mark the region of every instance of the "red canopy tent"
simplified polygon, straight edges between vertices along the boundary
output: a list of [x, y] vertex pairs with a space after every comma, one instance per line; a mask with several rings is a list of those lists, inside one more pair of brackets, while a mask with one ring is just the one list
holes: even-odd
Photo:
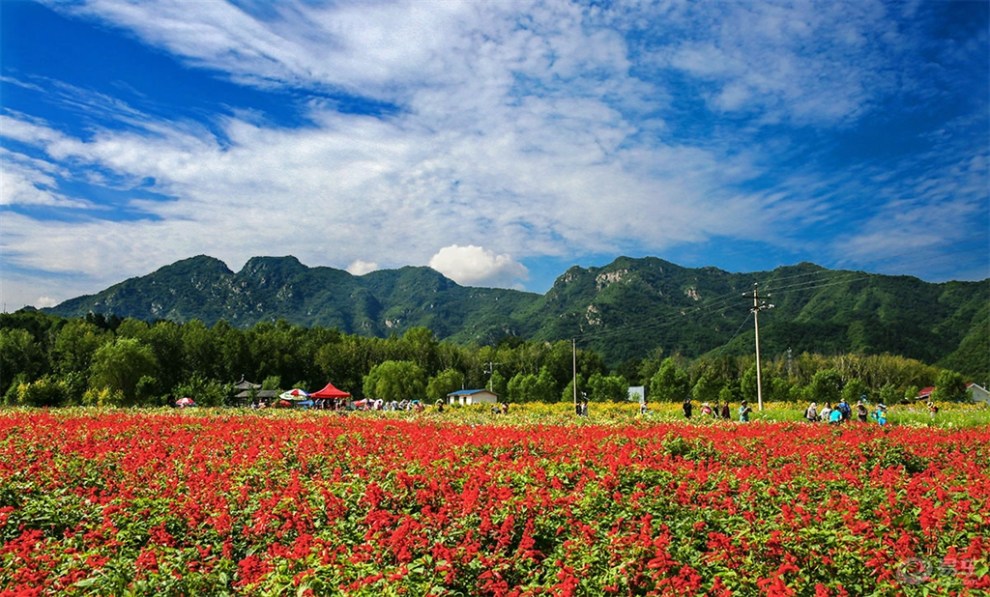
[[328, 383], [324, 388], [310, 394], [310, 398], [316, 400], [323, 400], [332, 399], [334, 402], [335, 408], [338, 401], [351, 397], [350, 393], [341, 390], [335, 387], [332, 383]]
[[324, 388], [310, 394], [310, 398], [344, 398], [351, 397], [350, 393], [341, 390], [335, 387], [332, 383], [328, 383]]

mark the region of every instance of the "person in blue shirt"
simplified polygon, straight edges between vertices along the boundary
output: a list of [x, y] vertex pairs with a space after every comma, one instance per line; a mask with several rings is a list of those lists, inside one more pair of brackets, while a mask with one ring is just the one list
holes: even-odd
[[740, 422], [748, 422], [750, 414], [752, 410], [746, 401], [742, 401], [739, 410], [739, 418]]
[[844, 419], [842, 411], [838, 408], [830, 410], [828, 421], [830, 425], [838, 425], [842, 423]]
[[887, 417], [886, 406], [882, 404], [878, 404], [873, 414], [874, 418], [880, 426], [886, 425], [887, 421]]
[[837, 410], [839, 410], [841, 414], [841, 422], [847, 422], [851, 417], [851, 409], [850, 407], [844, 398], [842, 398], [837, 406]]

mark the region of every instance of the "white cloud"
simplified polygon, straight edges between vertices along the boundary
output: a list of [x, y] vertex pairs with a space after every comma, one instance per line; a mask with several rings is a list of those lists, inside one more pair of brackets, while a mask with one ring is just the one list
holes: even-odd
[[[115, 222], [95, 212], [83, 221], [41, 221], [22, 214], [4, 214], [0, 247], [18, 268], [88, 275], [90, 292], [194, 254], [207, 253], [234, 266], [256, 255], [293, 254], [308, 264], [346, 267], [353, 273], [427, 262], [459, 282], [514, 286], [527, 274], [517, 260], [645, 248], [654, 254], [684, 243], [702, 243], [714, 236], [794, 244], [795, 232], [834, 216], [826, 181], [812, 169], [780, 173], [752, 133], [765, 121], [832, 126], [852, 122], [893, 86], [890, 61], [908, 42], [873, 1], [828, 4], [712, 3], [669, 4], [629, 14], [564, 2], [361, 2], [260, 4], [262, 16], [223, 2], [94, 0], [53, 6], [119, 27], [190, 65], [212, 69], [244, 84], [314, 91], [306, 128], [281, 128], [244, 110], [199, 124], [151, 117], [107, 94], [48, 82], [61, 98], [127, 127], [91, 127], [84, 137], [24, 114], [0, 115], [0, 134], [37, 152], [4, 162], [3, 203], [78, 207], [57, 182], [81, 171], [91, 184], [106, 176], [120, 189], [153, 178], [155, 191], [175, 200], [152, 201], [133, 195], [125, 207], [148, 217]], [[666, 83], [672, 70], [695, 86], [715, 115], [756, 113], [758, 121], [741, 132], [677, 139], [672, 87]], [[330, 89], [399, 105], [395, 113], [383, 118], [338, 112], [322, 95]], [[482, 239], [489, 249], [473, 246], [436, 247], [455, 238]], [[664, 31], [647, 44], [624, 32]], [[43, 292], [67, 299], [77, 288]], [[758, 188], [769, 177], [784, 179], [768, 188]], [[692, 114], [701, 123], [713, 114]]]
[[440, 249], [429, 261], [429, 266], [461, 285], [474, 286], [494, 286], [498, 287], [513, 286], [526, 279], [528, 272], [526, 268], [506, 254], [496, 254], [490, 250], [473, 245], [462, 246], [454, 244]]
[[346, 267], [346, 271], [356, 276], [361, 276], [380, 269], [377, 263], [360, 260], [356, 260]]
[[53, 191], [58, 185], [55, 175], [62, 174], [56, 166], [43, 160], [33, 158], [0, 147], [0, 160], [3, 164], [3, 172], [0, 178], [0, 206], [52, 206], [66, 208], [81, 208], [89, 206], [89, 202], [71, 199]]
[[441, 73], [441, 56], [450, 48], [446, 45], [451, 33], [463, 29], [462, 16], [469, 18], [468, 27], [476, 17], [475, 3], [451, 1], [425, 3], [412, 0], [379, 3], [345, 2], [322, 6], [300, 2], [283, 2], [259, 6], [264, 15], [252, 15], [249, 6], [242, 8], [226, 2], [191, 3], [186, 0], [163, 0], [135, 3], [125, 0], [92, 0], [81, 5], [60, 8], [129, 29], [147, 43], [163, 49], [197, 67], [204, 67], [226, 73], [233, 79], [262, 87], [284, 85], [341, 88], [384, 97]]
[[57, 300], [48, 296], [39, 296], [35, 302], [34, 300], [34, 305], [38, 308], [42, 308], [53, 307], [59, 304]]
[[890, 67], [908, 50], [909, 41], [881, 0], [863, 0], [855, 2], [796, 2], [792, 3], [744, 2], [687, 4], [666, 23], [673, 28], [682, 27], [688, 32], [684, 36], [670, 35], [671, 42], [656, 49], [655, 57], [659, 62], [709, 84], [708, 103], [717, 112], [758, 114], [770, 122], [782, 121], [816, 125], [848, 124], [873, 108], [881, 97], [898, 91], [904, 81]]

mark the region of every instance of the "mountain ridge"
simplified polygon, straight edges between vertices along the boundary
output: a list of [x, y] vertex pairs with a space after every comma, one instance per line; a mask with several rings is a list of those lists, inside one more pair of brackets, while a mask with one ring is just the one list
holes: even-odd
[[412, 266], [357, 275], [327, 266], [308, 267], [293, 256], [252, 258], [236, 273], [216, 257], [198, 255], [169, 264], [147, 275], [127, 279], [100, 292], [71, 299], [43, 311], [72, 318], [94, 313], [147, 320], [167, 319], [182, 323], [198, 318], [209, 326], [221, 320], [242, 328], [281, 318], [296, 325], [334, 327], [346, 333], [385, 337], [419, 326], [430, 328], [437, 337], [461, 343], [494, 344], [510, 336], [551, 341], [576, 338], [614, 363], [659, 350], [691, 357], [713, 352], [743, 352], [752, 346], [751, 298], [742, 296], [755, 288], [775, 308], [760, 317], [761, 341], [768, 354], [778, 351], [893, 353], [929, 362], [968, 363], [967, 368], [989, 367], [979, 355], [985, 345], [990, 356], [990, 281], [930, 283], [910, 276], [892, 276], [826, 268], [806, 262], [761, 272], [733, 273], [712, 267], [688, 268], [654, 257], [619, 257], [605, 266], [567, 268], [545, 294], [506, 289], [461, 286], [428, 266]]

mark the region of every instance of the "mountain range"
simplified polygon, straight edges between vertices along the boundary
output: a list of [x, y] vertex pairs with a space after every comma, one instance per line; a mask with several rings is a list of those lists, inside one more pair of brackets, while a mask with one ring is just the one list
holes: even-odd
[[621, 257], [604, 267], [570, 267], [544, 295], [507, 289], [463, 287], [428, 267], [405, 267], [357, 276], [331, 267], [306, 267], [294, 257], [253, 257], [235, 274], [220, 260], [203, 255], [176, 262], [147, 275], [123, 281], [95, 294], [71, 299], [44, 311], [69, 318], [94, 313], [147, 320], [200, 321], [210, 325], [223, 319], [239, 328], [281, 319], [297, 325], [333, 327], [347, 333], [384, 337], [418, 326], [428, 327], [439, 338], [461, 343], [494, 344], [508, 337], [538, 340], [576, 339], [581, 346], [597, 350], [612, 364], [661, 351], [692, 357], [714, 352], [737, 354], [753, 350], [754, 314], [758, 320], [762, 353], [769, 355], [791, 352], [896, 354], [987, 378], [990, 366], [990, 281], [930, 283], [916, 278], [827, 269], [807, 262], [763, 272], [732, 273], [710, 267], [689, 269], [654, 257], [638, 258]]

